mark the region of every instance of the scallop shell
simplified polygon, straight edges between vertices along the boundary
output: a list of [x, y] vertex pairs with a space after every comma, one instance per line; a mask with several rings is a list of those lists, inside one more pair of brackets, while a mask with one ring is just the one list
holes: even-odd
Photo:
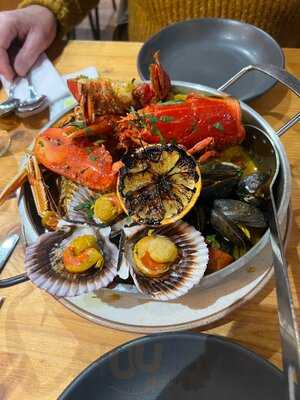
[[99, 195], [86, 187], [77, 184], [62, 177], [60, 187], [60, 206], [66, 219], [74, 223], [78, 223], [97, 224], [97, 221], [91, 220], [84, 209], [80, 209], [80, 206], [84, 203], [95, 202]]
[[167, 301], [175, 299], [184, 295], [194, 286], [199, 283], [205, 272], [208, 262], [208, 249], [203, 237], [200, 232], [190, 225], [182, 221], [178, 221], [169, 225], [163, 226], [155, 230], [155, 233], [161, 235], [169, 237], [177, 246], [181, 254], [180, 260], [171, 266], [168, 273], [158, 278], [149, 278], [139, 273], [134, 269], [133, 250], [134, 244], [149, 230], [144, 228], [131, 237], [125, 246], [125, 257], [132, 277], [137, 288], [140, 292], [157, 300]]
[[[93, 191], [86, 187], [77, 184], [62, 177], [61, 183], [60, 206], [63, 212], [65, 219], [76, 224], [81, 224], [85, 223], [89, 225], [101, 226], [105, 225], [100, 219], [96, 218], [89, 218], [87, 213], [85, 209], [79, 207], [85, 203], [93, 203], [99, 198], [99, 194]], [[116, 231], [121, 229], [125, 223], [125, 219], [116, 219], [111, 226], [113, 231]]]
[[[106, 287], [112, 282], [117, 274], [117, 263], [118, 251], [116, 246], [109, 241], [110, 227], [99, 230], [92, 227], [64, 225], [60, 230], [54, 232], [46, 233], [40, 236], [38, 241], [26, 249], [25, 262], [25, 267], [27, 275], [34, 284], [40, 288], [45, 290], [51, 294], [60, 297], [71, 297], [94, 291], [101, 288]], [[96, 236], [105, 260], [104, 267], [100, 270], [96, 269], [92, 269], [84, 273], [77, 274], [68, 272], [64, 267], [62, 263], [62, 257], [63, 249], [76, 237], [84, 234], [92, 234]]]

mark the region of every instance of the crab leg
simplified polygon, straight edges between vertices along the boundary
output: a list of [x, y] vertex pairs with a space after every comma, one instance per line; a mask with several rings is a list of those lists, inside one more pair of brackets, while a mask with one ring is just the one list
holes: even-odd
[[[203, 150], [204, 149], [212, 148], [214, 144], [214, 138], [212, 137], [207, 137], [196, 144], [190, 149], [188, 150], [189, 154], [194, 154], [199, 152]], [[198, 159], [197, 161], [201, 164], [205, 163], [208, 159], [218, 156], [218, 152], [214, 150], [206, 150]]]
[[204, 149], [210, 145], [214, 145], [213, 144], [214, 139], [211, 137], [207, 137], [194, 145], [193, 147], [188, 150], [188, 153], [192, 155], [199, 152], [200, 151]]
[[28, 179], [32, 192], [37, 211], [39, 215], [42, 219], [43, 224], [48, 228], [54, 230], [56, 227], [59, 217], [56, 212], [49, 209], [49, 202], [45, 187], [45, 185], [39, 166], [37, 159], [34, 155], [28, 155], [26, 165], [4, 189], [0, 195], [0, 206]]
[[207, 151], [199, 157], [197, 161], [201, 164], [203, 164], [209, 160], [211, 158], [213, 158], [218, 157], [219, 153], [213, 150], [209, 150]]
[[171, 85], [170, 79], [168, 75], [164, 69], [163, 68], [160, 62], [159, 52], [158, 51], [154, 54], [153, 59], [154, 57], [154, 63], [151, 64], [149, 70], [150, 68], [150, 77], [152, 89], [153, 89], [157, 100], [164, 100], [168, 95], [170, 91]]
[[120, 117], [116, 115], [105, 115], [107, 116], [100, 117], [95, 123], [91, 125], [78, 130], [75, 130], [69, 134], [68, 133], [68, 138], [73, 139], [71, 140], [78, 139], [79, 139], [83, 137], [89, 137], [96, 136], [107, 135], [111, 133]]
[[30, 184], [33, 196], [37, 210], [38, 214], [42, 217], [48, 209], [48, 202], [43, 180], [41, 172], [37, 161], [35, 156], [31, 155], [28, 159], [27, 166], [27, 172], [28, 180]]
[[49, 209], [49, 200], [46, 192], [46, 188], [44, 180], [40, 170], [39, 164], [35, 156], [33, 155], [28, 157], [27, 168], [27, 174], [28, 180], [30, 184], [33, 196], [37, 211], [42, 220], [43, 225], [52, 230], [55, 230], [59, 219], [59, 217], [55, 211]]

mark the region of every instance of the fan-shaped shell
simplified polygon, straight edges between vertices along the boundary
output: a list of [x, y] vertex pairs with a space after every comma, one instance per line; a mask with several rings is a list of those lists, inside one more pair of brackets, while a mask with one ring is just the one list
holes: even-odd
[[[106, 287], [112, 282], [117, 273], [117, 263], [118, 251], [115, 245], [109, 241], [110, 227], [99, 230], [93, 227], [73, 226], [67, 225], [57, 231], [44, 234], [40, 236], [38, 241], [26, 249], [25, 262], [25, 266], [26, 272], [31, 281], [37, 286], [58, 297], [71, 297], [94, 291], [101, 288]], [[76, 236], [90, 234], [95, 235], [105, 261], [103, 268], [100, 270], [93, 268], [83, 273], [70, 273], [63, 267], [62, 256], [63, 250]]]
[[164, 275], [158, 278], [150, 278], [145, 276], [138, 272], [134, 266], [133, 251], [134, 246], [137, 241], [147, 234], [148, 228], [145, 228], [139, 231], [130, 238], [125, 246], [125, 255], [129, 270], [132, 277], [137, 288], [140, 292], [157, 300], [172, 300], [186, 294], [194, 285], [198, 284], [206, 269], [208, 261], [208, 250], [203, 237], [200, 232], [190, 225], [182, 221], [178, 221], [169, 225], [163, 226], [155, 230], [155, 234], [165, 236], [171, 239], [177, 246], [181, 256], [178, 262], [171, 265], [169, 271]]
[[[100, 194], [93, 191], [86, 187], [77, 184], [62, 177], [60, 188], [60, 207], [62, 210], [65, 219], [73, 223], [78, 224], [85, 224], [99, 226], [105, 226], [102, 221], [95, 217], [89, 213], [87, 208], [88, 204], [94, 204], [97, 199], [99, 198]], [[125, 223], [125, 219], [121, 220], [117, 218], [111, 225], [112, 230], [116, 231], [121, 229]]]

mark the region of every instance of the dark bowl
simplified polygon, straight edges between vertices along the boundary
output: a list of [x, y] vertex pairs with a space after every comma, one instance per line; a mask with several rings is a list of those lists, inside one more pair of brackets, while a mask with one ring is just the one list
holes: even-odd
[[[234, 20], [227, 19], [206, 18], [180, 22], [170, 25], [159, 32], [146, 41], [139, 52], [137, 65], [140, 76], [145, 80], [149, 79], [149, 66], [153, 59], [153, 52], [160, 50], [161, 62], [173, 80], [178, 80], [206, 85], [217, 89], [230, 78], [244, 67], [253, 64], [267, 65], [272, 64], [284, 68], [284, 55], [279, 45], [270, 35], [255, 26]], [[240, 100], [248, 101], [263, 94], [275, 84], [274, 80], [256, 71], [251, 71], [227, 91]]]
[[59, 400], [97, 400], [102, 399], [117, 400], [189, 400], [193, 399], [202, 400], [281, 400], [285, 398], [283, 374], [273, 365], [241, 346], [216, 336], [202, 334], [184, 333], [172, 333], [170, 334], [160, 334], [144, 337], [130, 342], [117, 348], [98, 359], [79, 375], [60, 396]]

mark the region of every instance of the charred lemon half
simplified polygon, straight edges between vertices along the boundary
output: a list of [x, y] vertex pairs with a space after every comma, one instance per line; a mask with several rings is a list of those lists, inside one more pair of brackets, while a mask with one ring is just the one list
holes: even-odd
[[200, 193], [201, 187], [201, 182], [200, 171], [194, 158], [190, 155], [181, 147], [171, 144], [157, 144], [141, 148], [124, 156], [123, 160], [124, 166], [120, 171], [117, 186], [119, 199], [124, 210], [136, 222], [152, 226], [161, 225], [175, 222], [187, 214], [194, 205]]

